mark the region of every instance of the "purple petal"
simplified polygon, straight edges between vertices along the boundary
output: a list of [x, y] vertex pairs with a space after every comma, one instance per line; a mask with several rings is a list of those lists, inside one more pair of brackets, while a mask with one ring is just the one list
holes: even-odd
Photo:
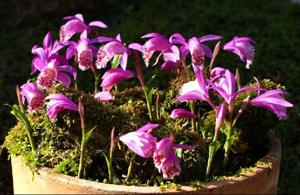
[[138, 132], [145, 132], [150, 133], [151, 131], [159, 126], [159, 124], [147, 123], [148, 124], [144, 125], [135, 131]]
[[92, 21], [94, 22], [90, 22], [89, 25], [89, 26], [93, 26], [101, 28], [107, 28], [107, 25], [104, 23], [100, 21]]
[[96, 94], [95, 94], [94, 98], [98, 100], [98, 101], [102, 101], [105, 102], [113, 100], [114, 98], [110, 92], [108, 91], [103, 91], [98, 93]]
[[48, 32], [44, 38], [43, 43], [43, 48], [45, 49], [50, 47], [52, 43], [51, 34], [51, 32]]
[[179, 118], [196, 118], [196, 115], [189, 111], [185, 109], [177, 108], [179, 109], [174, 109], [171, 113], [170, 118], [174, 119]]
[[128, 48], [140, 51], [141, 53], [143, 51], [142, 47], [143, 46], [138, 43], [132, 43], [128, 45]]
[[66, 86], [70, 86], [71, 82], [71, 80], [69, 76], [64, 73], [60, 72], [58, 72], [57, 76], [57, 80], [61, 82], [62, 84]]
[[155, 32], [151, 32], [153, 33], [149, 33], [147, 34], [142, 36], [141, 38], [153, 38], [158, 37], [162, 37], [164, 36], [160, 34]]
[[169, 39], [169, 41], [173, 44], [180, 44], [185, 45], [187, 44], [185, 39], [181, 34], [177, 33], [173, 34]]
[[210, 34], [208, 35], [206, 35], [202, 37], [198, 38], [199, 42], [200, 42], [203, 43], [201, 42], [212, 41], [219, 40], [223, 38], [222, 36]]

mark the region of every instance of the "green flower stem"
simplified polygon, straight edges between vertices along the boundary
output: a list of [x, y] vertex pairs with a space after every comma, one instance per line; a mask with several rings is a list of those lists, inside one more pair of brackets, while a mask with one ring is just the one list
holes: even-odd
[[84, 162], [85, 156], [85, 131], [86, 130], [82, 129], [82, 137], [81, 144], [80, 155], [80, 159], [78, 171], [78, 178], [81, 178], [82, 177], [83, 169]]
[[[148, 113], [150, 120], [152, 120], [153, 119], [152, 114], [151, 107], [151, 103], [148, 97], [149, 97], [147, 92], [146, 88], [143, 88], [143, 89], [145, 96], [146, 102]], [[152, 93], [151, 90], [150, 92]]]
[[221, 144], [222, 143], [218, 142], [215, 138], [209, 145], [209, 154], [207, 166], [206, 171], [206, 177], [209, 177], [211, 171], [212, 163], [214, 156], [218, 149], [220, 148]]
[[206, 167], [206, 172], [205, 176], [208, 177], [209, 177], [211, 169], [212, 162], [213, 158], [208, 158], [207, 169]]
[[[143, 73], [142, 67], [140, 62], [138, 53], [137, 51], [133, 51], [134, 63], [137, 76], [138, 79], [140, 83], [144, 93], [146, 100], [147, 107], [148, 111], [148, 113], [150, 120], [152, 120], [151, 103], [149, 100], [149, 97], [147, 91], [147, 87], [146, 87], [144, 78]], [[152, 94], [152, 91], [151, 92]]]
[[160, 97], [161, 96], [157, 95], [156, 100], [156, 116], [157, 120], [160, 120], [160, 112], [159, 105]]
[[227, 166], [229, 158], [229, 154], [232, 144], [232, 117], [228, 117], [231, 119], [229, 119], [229, 123], [226, 134], [226, 140], [224, 146], [224, 155], [223, 166], [223, 170], [225, 170]]
[[109, 177], [108, 182], [111, 183], [113, 182], [113, 170], [112, 161], [113, 157], [114, 143], [114, 139], [115, 127], [113, 127], [111, 131], [111, 140], [109, 154], [108, 165], [108, 169]]
[[231, 148], [233, 140], [232, 136], [233, 126], [233, 115], [234, 101], [232, 101], [228, 106], [228, 124], [226, 134], [226, 140], [224, 146], [224, 155], [223, 166], [223, 170], [225, 170], [227, 166], [229, 158], [229, 155]]
[[94, 75], [94, 80], [95, 78], [94, 85], [94, 93], [96, 94], [98, 91], [99, 78], [99, 74], [98, 76], [95, 72]]
[[[196, 101], [190, 101], [190, 108], [192, 113], [196, 115], [195, 102]], [[192, 120], [192, 131], [195, 132], [196, 132], [196, 119], [194, 118], [190, 119]]]
[[132, 154], [134, 155], [131, 157], [128, 169], [126, 178], [124, 182], [125, 182], [125, 183], [129, 181], [132, 171], [133, 165], [134, 165], [134, 161], [136, 157], [136, 154]]
[[181, 60], [181, 63], [185, 71], [186, 75], [188, 79], [189, 81], [190, 79], [188, 71], [188, 68], [186, 64], [185, 60]]

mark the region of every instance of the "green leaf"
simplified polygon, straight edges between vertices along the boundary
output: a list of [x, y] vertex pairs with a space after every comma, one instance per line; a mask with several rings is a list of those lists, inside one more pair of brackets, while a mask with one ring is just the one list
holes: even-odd
[[96, 127], [96, 126], [92, 128], [92, 129], [85, 133], [84, 138], [84, 144], [86, 144], [88, 142], [90, 138], [92, 133]]
[[217, 151], [218, 151], [221, 146], [221, 143], [218, 141], [214, 141], [210, 143], [209, 146], [209, 159], [212, 159]]
[[152, 81], [157, 77], [157, 74], [153, 74], [150, 79], [149, 78], [146, 84], [146, 86], [151, 86]]
[[151, 88], [147, 94], [147, 98], [150, 103], [150, 105], [152, 101], [154, 88]]
[[25, 114], [21, 111], [21, 109], [18, 105], [14, 104], [11, 108], [12, 108], [11, 114], [15, 116], [20, 122], [22, 122], [29, 133], [33, 133], [31, 132], [33, 131], [29, 121]]
[[120, 63], [121, 55], [118, 55], [114, 56], [114, 57], [111, 63], [111, 68], [116, 68]]

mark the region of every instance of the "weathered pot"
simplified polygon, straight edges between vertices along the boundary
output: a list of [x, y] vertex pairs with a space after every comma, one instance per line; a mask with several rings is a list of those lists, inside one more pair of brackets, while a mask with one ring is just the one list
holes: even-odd
[[20, 157], [11, 157], [14, 188], [14, 193], [19, 194], [40, 194], [44, 193], [51, 194], [77, 194], [91, 194], [95, 193], [100, 194], [174, 194], [252, 194], [276, 194], [280, 167], [281, 153], [281, 144], [279, 138], [272, 138], [271, 147], [267, 155], [263, 159], [265, 163], [257, 165], [254, 172], [245, 173], [238, 177], [234, 177], [219, 181], [206, 183], [204, 186], [199, 189], [187, 186], [182, 186], [179, 191], [169, 190], [163, 191], [158, 187], [152, 187], [130, 186], [107, 184], [100, 183], [77, 178], [65, 175], [54, 173], [52, 169], [44, 168], [39, 169], [37, 173], [33, 173], [29, 168], [24, 165]]

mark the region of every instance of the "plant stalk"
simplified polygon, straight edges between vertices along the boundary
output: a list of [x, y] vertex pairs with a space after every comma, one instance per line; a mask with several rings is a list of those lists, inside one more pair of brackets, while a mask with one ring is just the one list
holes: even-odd
[[[35, 149], [35, 145], [34, 140], [32, 134], [32, 128], [29, 121], [26, 116], [26, 114], [25, 116], [26, 111], [24, 107], [24, 105], [22, 101], [21, 92], [20, 94], [20, 89], [17, 85], [16, 90], [16, 91], [18, 102], [20, 107], [20, 111], [21, 113], [19, 114], [23, 115], [24, 119], [24, 123], [28, 122], [28, 127], [26, 128], [27, 132], [27, 133], [31, 147], [33, 153], [36, 153]], [[22, 118], [22, 116], [19, 117]], [[26, 126], [25, 123], [24, 125]]]
[[126, 178], [124, 182], [125, 182], [125, 183], [129, 181], [132, 171], [132, 170], [134, 163], [134, 159], [136, 158], [136, 154], [132, 154], [134, 155], [131, 157], [128, 169]]
[[81, 122], [82, 136], [81, 142], [80, 155], [80, 159], [78, 171], [78, 178], [81, 178], [82, 176], [84, 166], [85, 152], [85, 147], [86, 143], [85, 139], [86, 134], [85, 133], [85, 124], [84, 111], [84, 107], [82, 102], [80, 98], [78, 100], [78, 110], [80, 117]]
[[[195, 102], [196, 101], [190, 101], [190, 108], [192, 113], [196, 115]], [[192, 131], [195, 132], [196, 132], [196, 119], [194, 118], [190, 119], [192, 120]]]
[[84, 150], [85, 152], [85, 140], [84, 142], [85, 136], [85, 132], [83, 128], [82, 130], [82, 137], [81, 144], [80, 155], [80, 159], [78, 171], [78, 178], [81, 178], [82, 177], [83, 169], [85, 155]]

